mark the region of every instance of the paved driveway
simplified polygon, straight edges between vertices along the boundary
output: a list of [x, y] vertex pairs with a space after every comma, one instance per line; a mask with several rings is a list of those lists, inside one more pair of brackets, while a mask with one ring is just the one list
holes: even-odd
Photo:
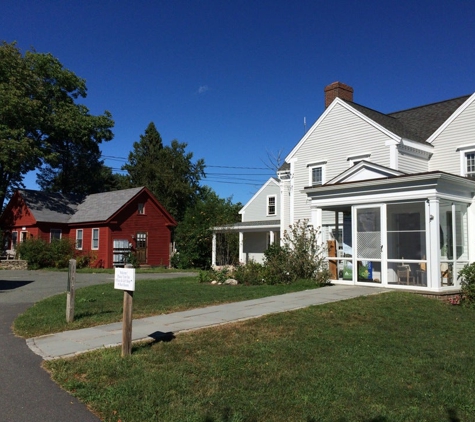
[[[91, 413], [86, 407], [55, 384], [41, 367], [42, 358], [34, 354], [27, 346], [25, 340], [14, 336], [11, 330], [11, 326], [15, 318], [36, 302], [47, 297], [66, 291], [67, 279], [67, 274], [58, 272], [28, 271], [11, 271], [1, 270], [0, 275], [0, 366], [1, 370], [0, 383], [0, 420], [8, 422], [36, 422], [40, 421], [55, 422], [99, 422], [98, 418]], [[113, 274], [77, 274], [76, 288], [92, 285], [113, 282]], [[145, 279], [155, 278], [159, 279], [190, 275], [190, 273], [175, 274], [137, 274], [137, 279]]]

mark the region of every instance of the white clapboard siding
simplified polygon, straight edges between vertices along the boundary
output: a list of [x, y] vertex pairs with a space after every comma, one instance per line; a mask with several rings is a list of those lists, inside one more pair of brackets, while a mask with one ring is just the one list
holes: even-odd
[[309, 171], [308, 164], [312, 163], [325, 162], [324, 179], [328, 181], [346, 170], [350, 165], [348, 157], [364, 154], [370, 154], [369, 161], [389, 167], [390, 163], [390, 148], [384, 144], [390, 139], [388, 135], [341, 105], [337, 104], [320, 123], [295, 153], [294, 174], [293, 180], [294, 210], [294, 221], [310, 217], [310, 206], [307, 200], [307, 195], [301, 191], [309, 185]]
[[460, 165], [460, 153], [457, 149], [462, 146], [471, 145], [475, 145], [475, 103], [473, 102], [458, 115], [433, 141], [434, 149], [434, 153], [429, 164], [429, 170], [433, 172], [437, 170], [461, 175], [463, 171]]

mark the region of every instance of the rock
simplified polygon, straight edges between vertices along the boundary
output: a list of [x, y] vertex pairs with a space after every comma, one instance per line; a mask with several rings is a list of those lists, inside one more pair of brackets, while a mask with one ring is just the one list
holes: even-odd
[[230, 278], [231, 279], [227, 279], [224, 283], [224, 284], [229, 285], [238, 285], [238, 281], [234, 279]]
[[218, 284], [217, 280], [214, 280], [210, 282], [212, 283], [210, 284], [214, 285]]

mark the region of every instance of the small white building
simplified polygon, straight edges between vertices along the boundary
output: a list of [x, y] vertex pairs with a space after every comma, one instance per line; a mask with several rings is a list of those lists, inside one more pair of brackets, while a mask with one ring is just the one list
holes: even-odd
[[240, 240], [240, 262], [261, 261], [268, 245], [280, 237], [289, 226], [299, 220], [308, 220], [313, 226], [321, 229], [321, 240], [328, 248], [328, 261], [334, 283], [361, 285], [380, 285], [394, 288], [440, 292], [459, 288], [458, 272], [466, 264], [475, 260], [475, 94], [388, 114], [381, 113], [353, 102], [353, 88], [336, 81], [325, 88], [325, 111], [287, 156], [275, 179], [270, 179], [242, 209], [242, 222], [230, 227], [214, 229], [238, 231]]

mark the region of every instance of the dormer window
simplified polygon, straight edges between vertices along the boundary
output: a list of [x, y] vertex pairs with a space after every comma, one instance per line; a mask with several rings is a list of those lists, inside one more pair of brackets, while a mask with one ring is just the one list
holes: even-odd
[[276, 196], [274, 195], [267, 197], [267, 214], [268, 216], [272, 216], [276, 215]]

